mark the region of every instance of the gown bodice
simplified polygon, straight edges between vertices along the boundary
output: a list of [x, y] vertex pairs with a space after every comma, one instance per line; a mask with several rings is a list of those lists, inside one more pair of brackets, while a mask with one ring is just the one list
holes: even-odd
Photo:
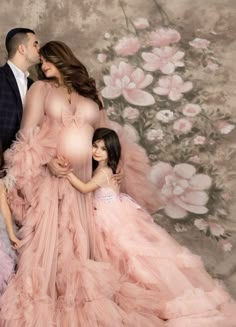
[[66, 99], [63, 93], [63, 89], [49, 85], [48, 88], [48, 93], [45, 102], [44, 114], [50, 121], [52, 127], [59, 124], [57, 139], [57, 155], [67, 158], [73, 167], [79, 168], [87, 163], [88, 157], [91, 157], [91, 152], [92, 138], [96, 124], [99, 119], [99, 108], [92, 100], [82, 97], [75, 92], [71, 93], [71, 103]]

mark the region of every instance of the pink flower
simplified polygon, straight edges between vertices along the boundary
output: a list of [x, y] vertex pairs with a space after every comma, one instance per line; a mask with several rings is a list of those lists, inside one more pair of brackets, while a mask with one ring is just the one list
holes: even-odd
[[153, 79], [152, 75], [149, 74], [145, 75], [142, 69], [138, 68], [134, 70], [132, 66], [124, 62], [120, 62], [119, 66], [112, 65], [110, 71], [110, 75], [106, 75], [102, 78], [104, 78], [105, 86], [102, 91], [102, 97], [109, 99], [114, 99], [122, 95], [130, 103], [134, 105], [147, 106], [151, 105], [155, 103], [153, 96], [149, 93], [145, 91], [140, 90], [146, 87], [152, 83]]
[[127, 56], [135, 54], [140, 48], [140, 43], [138, 39], [139, 38], [134, 37], [130, 36], [132, 37], [124, 37], [118, 41], [119, 42], [115, 45], [114, 49], [117, 54], [123, 56]]
[[192, 128], [192, 123], [188, 120], [184, 118], [182, 118], [174, 122], [173, 127], [173, 129], [181, 133], [185, 133], [184, 134], [189, 132]]
[[157, 30], [150, 33], [149, 38], [150, 36], [150, 45], [160, 47], [167, 46], [171, 44], [179, 42], [179, 41], [181, 38], [180, 34], [175, 30], [173, 29], [167, 29], [161, 28]]
[[231, 124], [230, 125], [227, 121], [223, 120], [219, 120], [218, 122], [217, 120], [216, 126], [217, 130], [222, 134], [229, 134], [235, 127], [235, 125]]
[[212, 235], [218, 237], [224, 234], [224, 228], [220, 225], [216, 223], [212, 222], [209, 222], [209, 228]]
[[139, 109], [138, 111], [136, 108], [130, 107], [126, 107], [123, 112], [123, 115], [122, 115], [124, 119], [130, 121], [128, 122], [133, 123], [137, 121], [140, 115]]
[[107, 55], [103, 53], [99, 53], [97, 56], [97, 60], [101, 63], [104, 63], [106, 61], [107, 57]]
[[175, 70], [176, 67], [184, 67], [184, 63], [180, 60], [185, 56], [184, 52], [178, 50], [172, 47], [166, 46], [167, 47], [159, 48], [154, 48], [150, 54], [150, 52], [146, 52], [142, 53], [142, 57], [146, 63], [142, 67], [148, 71], [153, 71], [160, 70], [162, 73], [167, 74], [172, 74]]
[[169, 99], [173, 101], [177, 101], [180, 100], [183, 95], [182, 93], [185, 93], [191, 90], [193, 86], [191, 82], [184, 82], [180, 76], [178, 75], [174, 75], [172, 76], [168, 76], [160, 78], [158, 82], [158, 86], [153, 89], [154, 93], [158, 94], [159, 95], [167, 95]]
[[199, 38], [195, 38], [193, 41], [189, 42], [190, 45], [195, 48], [202, 49], [206, 49], [209, 45], [210, 43], [211, 42], [205, 39]]
[[206, 233], [207, 229], [208, 229], [208, 225], [207, 221], [206, 221], [203, 219], [195, 219], [194, 221], [194, 225], [200, 230]]
[[202, 110], [200, 106], [196, 104], [189, 103], [185, 105], [183, 109], [183, 114], [188, 117], [193, 117], [199, 114], [201, 111]]
[[226, 201], [228, 201], [232, 199], [232, 198], [231, 194], [230, 194], [226, 192], [222, 193], [221, 197]]
[[231, 251], [232, 247], [232, 243], [225, 239], [221, 239], [220, 242], [221, 245], [224, 251], [227, 252]]
[[205, 143], [206, 139], [204, 136], [196, 136], [193, 141], [195, 143], [193, 144], [200, 145], [201, 145]]
[[163, 131], [160, 129], [149, 129], [146, 133], [145, 135], [147, 140], [152, 141], [162, 140], [164, 135]]
[[153, 166], [151, 174], [151, 179], [161, 191], [161, 194], [165, 205], [164, 209], [166, 214], [173, 219], [181, 219], [186, 217], [189, 212], [200, 214], [204, 214], [208, 212], [207, 206], [205, 206], [208, 201], [208, 196], [205, 190], [211, 186], [211, 179], [208, 175], [202, 174], [196, 174], [196, 170], [194, 166], [184, 163], [175, 165], [173, 168], [169, 163], [160, 162]]
[[148, 27], [149, 27], [149, 23], [147, 19], [145, 18], [138, 18], [134, 20], [133, 23], [136, 29], [140, 30], [145, 29]]

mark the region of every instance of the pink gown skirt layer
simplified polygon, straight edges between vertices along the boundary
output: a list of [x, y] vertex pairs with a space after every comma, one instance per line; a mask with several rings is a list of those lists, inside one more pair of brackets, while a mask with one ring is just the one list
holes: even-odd
[[[121, 274], [126, 276], [133, 283], [152, 292], [152, 299], [147, 300], [150, 306], [156, 304], [158, 317], [164, 320], [164, 326], [173, 327], [236, 327], [236, 302], [232, 299], [219, 281], [212, 279], [206, 271], [200, 258], [192, 253], [186, 248], [181, 246], [164, 230], [154, 223], [150, 215], [128, 196], [124, 194], [118, 195], [109, 187], [102, 187], [96, 191], [94, 202], [95, 209], [96, 241], [96, 259], [110, 262]], [[127, 306], [132, 305], [128, 301]]]

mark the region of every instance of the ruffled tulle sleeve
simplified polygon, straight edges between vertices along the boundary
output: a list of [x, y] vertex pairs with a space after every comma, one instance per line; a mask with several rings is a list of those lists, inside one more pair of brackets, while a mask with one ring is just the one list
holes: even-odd
[[144, 149], [136, 143], [131, 140], [128, 134], [122, 126], [108, 119], [105, 110], [101, 110], [100, 119], [99, 123], [97, 127], [105, 127], [113, 129], [116, 131], [119, 137], [122, 149], [121, 159], [124, 176], [123, 175], [121, 186], [121, 192], [127, 193], [129, 195], [139, 204], [146, 209], [151, 213], [153, 213], [160, 209], [162, 205], [161, 199], [159, 191], [153, 183], [149, 180], [149, 176], [151, 167], [150, 167], [148, 158]]
[[30, 206], [33, 188], [37, 185], [36, 181], [40, 175], [44, 174], [45, 170], [44, 165], [49, 162], [51, 158], [55, 156], [55, 151], [57, 133], [56, 128], [52, 129], [49, 121], [47, 122], [44, 116], [44, 104], [48, 90], [48, 84], [41, 81], [34, 83], [27, 95], [26, 100], [26, 104], [23, 115], [21, 130], [18, 132], [16, 140], [10, 149], [6, 151], [4, 155], [8, 169], [9, 174], [14, 178], [16, 184], [14, 188], [10, 191], [8, 196], [10, 205], [16, 220], [21, 221], [25, 214], [25, 210]]

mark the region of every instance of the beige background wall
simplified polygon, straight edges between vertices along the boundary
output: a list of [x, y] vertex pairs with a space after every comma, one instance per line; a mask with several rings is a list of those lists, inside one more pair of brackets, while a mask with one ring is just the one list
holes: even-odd
[[[177, 117], [183, 100], [201, 104], [207, 115], [219, 108], [221, 112], [225, 113], [227, 121], [233, 126], [236, 122], [236, 113], [235, 109], [236, 97], [236, 67], [235, 63], [236, 53], [236, 0], [174, 0], [170, 1], [160, 0], [128, 0], [124, 1], [112, 0], [58, 0], [52, 1], [10, 0], [1, 2], [0, 20], [1, 24], [0, 38], [1, 42], [0, 55], [0, 64], [5, 62], [4, 38], [8, 30], [17, 26], [23, 26], [35, 29], [42, 43], [55, 39], [61, 40], [67, 43], [84, 63], [103, 89], [103, 74], [109, 74], [110, 66], [122, 60], [133, 65], [141, 65], [137, 53], [132, 57], [119, 58], [108, 46], [115, 43], [122, 37], [126, 37], [131, 34], [141, 39], [143, 34], [138, 31], [136, 36], [132, 23], [138, 17], [146, 18], [150, 23], [149, 31], [165, 26], [177, 30], [181, 35], [181, 40], [178, 45], [185, 53], [185, 69], [175, 70], [193, 83], [194, 87], [189, 95], [176, 102], [167, 100], [155, 95], [156, 106], [146, 106], [142, 107], [131, 105], [140, 111], [140, 121], [133, 124], [141, 143], [147, 151], [154, 166], [159, 160], [168, 162], [173, 166], [182, 160], [187, 161], [184, 155], [177, 160], [160, 153], [158, 149], [151, 153], [155, 145], [160, 145], [160, 139], [154, 145], [152, 140], [145, 138], [145, 130], [140, 122], [145, 118], [147, 123], [153, 124], [153, 109], [157, 112], [161, 109], [172, 110]], [[208, 156], [209, 161], [204, 160], [204, 164], [199, 163], [193, 164], [199, 172], [210, 175], [213, 185], [218, 184], [218, 194], [212, 188], [205, 191], [211, 195], [207, 205], [209, 213], [199, 217], [190, 212], [186, 219], [174, 220], [169, 217], [162, 211], [156, 215], [157, 221], [181, 242], [203, 257], [205, 263], [211, 274], [224, 280], [236, 298], [236, 265], [235, 260], [236, 232], [235, 215], [236, 209], [235, 194], [235, 156], [234, 158], [236, 128], [229, 133], [220, 134], [213, 151], [210, 142], [206, 141], [200, 154]], [[207, 223], [212, 223], [210, 215], [220, 219], [212, 222], [218, 224], [224, 228], [224, 235], [232, 245], [231, 251], [225, 251], [220, 243], [221, 236], [217, 241], [212, 233], [202, 233], [194, 224], [194, 220], [203, 218]], [[193, 48], [188, 43], [197, 37], [209, 40], [210, 44], [206, 51]], [[125, 107], [124, 98], [118, 98], [113, 101], [104, 100], [107, 108], [114, 104], [115, 110], [119, 102]], [[214, 196], [220, 197], [223, 193], [227, 193], [227, 198], [224, 204], [223, 211], [219, 212], [219, 202]], [[103, 64], [97, 60], [97, 53], [105, 53], [109, 56]], [[120, 121], [121, 114], [114, 113], [113, 119]], [[194, 136], [183, 135], [187, 141], [192, 140]], [[169, 132], [165, 125], [160, 125], [165, 133]], [[157, 81], [161, 73], [153, 73]], [[178, 148], [176, 143], [176, 152], [181, 152], [183, 147]], [[144, 51], [151, 50], [143, 43]], [[110, 39], [106, 39], [106, 33], [110, 33]], [[216, 65], [207, 67], [210, 61]], [[208, 162], [210, 168], [214, 166], [215, 170], [206, 167]], [[165, 144], [166, 138], [164, 137], [161, 144]], [[211, 124], [212, 131], [217, 128]], [[190, 147], [190, 143], [186, 143], [186, 148]], [[147, 119], [147, 111], [151, 114]], [[216, 120], [213, 114], [212, 121]]]

